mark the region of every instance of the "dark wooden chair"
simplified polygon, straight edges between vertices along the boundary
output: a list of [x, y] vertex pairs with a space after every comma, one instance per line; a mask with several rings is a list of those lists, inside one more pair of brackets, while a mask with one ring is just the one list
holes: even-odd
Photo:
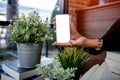
[[[99, 38], [103, 36], [109, 29], [114, 22], [120, 18], [120, 1], [114, 1], [116, 2], [107, 3], [103, 5], [98, 5], [90, 7], [83, 9], [77, 10], [77, 18], [76, 16], [77, 20], [76, 18], [77, 26], [77, 30], [83, 35], [89, 38]], [[106, 54], [104, 51], [103, 53], [93, 56], [95, 55], [89, 55], [93, 57], [87, 62], [83, 68], [82, 72], [83, 74], [94, 65], [96, 64], [100, 64], [105, 60]]]

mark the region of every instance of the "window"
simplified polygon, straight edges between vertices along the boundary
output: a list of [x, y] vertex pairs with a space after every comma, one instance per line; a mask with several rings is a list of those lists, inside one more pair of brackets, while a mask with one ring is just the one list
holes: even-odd
[[19, 0], [19, 6], [20, 6], [19, 10], [19, 14], [24, 13], [27, 15], [31, 12], [34, 11], [38, 12], [41, 17], [45, 20], [46, 20], [46, 17], [50, 23], [50, 20], [52, 12], [54, 9], [56, 5], [57, 0], [28, 0], [30, 1], [26, 0]]

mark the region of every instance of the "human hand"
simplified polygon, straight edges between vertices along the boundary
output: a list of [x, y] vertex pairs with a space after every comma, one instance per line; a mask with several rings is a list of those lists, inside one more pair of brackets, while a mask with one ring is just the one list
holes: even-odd
[[71, 47], [77, 47], [84, 46], [87, 38], [85, 37], [81, 37], [75, 40], [70, 40], [69, 42], [61, 43], [55, 42], [51, 45], [56, 46]]
[[[76, 28], [73, 22], [72, 16], [70, 16], [69, 20], [70, 18], [70, 38], [75, 40], [76, 39], [82, 36], [81, 33], [80, 35]], [[56, 18], [54, 17], [53, 21], [54, 29], [56, 29]]]

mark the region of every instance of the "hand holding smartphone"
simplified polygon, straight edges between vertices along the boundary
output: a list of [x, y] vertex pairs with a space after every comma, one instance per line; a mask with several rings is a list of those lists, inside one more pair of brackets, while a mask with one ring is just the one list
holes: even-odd
[[60, 14], [56, 15], [56, 38], [58, 43], [60, 43], [69, 42], [70, 38], [70, 28], [69, 15], [67, 14]]

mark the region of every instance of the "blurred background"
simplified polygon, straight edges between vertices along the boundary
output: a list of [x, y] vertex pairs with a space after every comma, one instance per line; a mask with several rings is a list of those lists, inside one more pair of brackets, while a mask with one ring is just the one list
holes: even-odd
[[47, 21], [50, 25], [51, 29], [50, 27], [50, 32], [53, 36], [53, 40], [51, 41], [45, 41], [43, 45], [43, 51], [42, 53], [47, 56], [48, 56], [48, 52], [50, 54], [51, 52], [51, 54], [55, 52], [57, 52], [58, 49], [57, 48], [52, 46], [52, 44], [55, 40], [55, 34], [53, 26], [53, 17], [57, 14], [61, 14], [65, 13], [64, 10], [64, 0], [28, 0], [30, 1], [26, 0], [0, 0], [0, 56], [6, 55], [5, 54], [5, 52], [11, 51], [15, 51], [14, 53], [16, 53], [16, 48], [16, 44], [12, 43], [13, 44], [9, 44], [9, 39], [7, 35], [8, 35], [7, 32], [8, 27], [9, 23], [10, 20], [14, 20], [13, 19], [14, 16], [18, 16], [20, 17], [23, 12], [26, 16], [28, 15], [32, 12], [34, 11], [38, 12], [38, 13], [44, 21]]

